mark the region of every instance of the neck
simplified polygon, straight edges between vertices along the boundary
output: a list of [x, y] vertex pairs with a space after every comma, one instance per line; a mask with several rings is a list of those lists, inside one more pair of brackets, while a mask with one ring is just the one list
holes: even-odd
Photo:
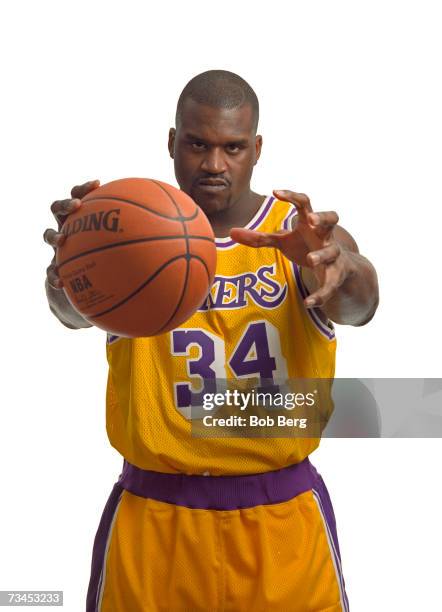
[[236, 201], [228, 208], [213, 214], [208, 218], [211, 224], [216, 237], [221, 238], [229, 236], [230, 230], [234, 227], [244, 227], [249, 223], [263, 203], [266, 197], [250, 191]]

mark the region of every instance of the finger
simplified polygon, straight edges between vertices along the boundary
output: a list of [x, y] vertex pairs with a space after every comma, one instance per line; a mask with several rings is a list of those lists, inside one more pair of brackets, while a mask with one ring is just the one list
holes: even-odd
[[316, 230], [319, 230], [320, 235], [325, 235], [331, 232], [338, 222], [339, 218], [338, 214], [334, 211], [329, 211], [325, 212], [320, 212], [310, 213], [308, 216], [308, 220], [311, 226], [315, 227]]
[[70, 199], [60, 200], [54, 201], [51, 206], [51, 210], [60, 227], [62, 225], [68, 215], [76, 211], [81, 205], [81, 200], [77, 198]]
[[77, 198], [81, 199], [91, 191], [99, 187], [101, 181], [97, 180], [92, 180], [80, 185], [74, 186], [71, 191], [72, 198]]
[[288, 190], [274, 190], [273, 192], [275, 196], [279, 199], [293, 203], [296, 207], [298, 213], [303, 220], [307, 220], [307, 214], [313, 212], [310, 201], [307, 195], [302, 193], [298, 193]]
[[320, 264], [331, 263], [337, 259], [340, 254], [341, 250], [338, 244], [334, 243], [322, 249], [315, 251], [310, 252], [307, 256], [307, 260], [312, 267], [314, 267]]
[[65, 241], [66, 237], [64, 234], [58, 232], [51, 228], [49, 228], [44, 231], [43, 237], [44, 241], [55, 249], [62, 245]]
[[342, 283], [342, 276], [340, 271], [336, 269], [327, 268], [326, 279], [323, 285], [319, 287], [316, 291], [306, 298], [305, 305], [309, 308], [322, 306], [333, 297]]
[[308, 308], [319, 307], [323, 306], [334, 294], [337, 290], [337, 286], [332, 283], [328, 283], [312, 294], [305, 300], [305, 304]]
[[291, 233], [289, 232], [283, 232], [276, 234], [259, 232], [242, 228], [231, 228], [230, 235], [233, 240], [241, 244], [257, 248], [262, 247], [278, 247], [278, 239], [281, 234]]
[[47, 279], [50, 286], [55, 289], [61, 289], [63, 286], [63, 282], [60, 278], [58, 274], [57, 268], [55, 264], [51, 262], [51, 264], [47, 269]]

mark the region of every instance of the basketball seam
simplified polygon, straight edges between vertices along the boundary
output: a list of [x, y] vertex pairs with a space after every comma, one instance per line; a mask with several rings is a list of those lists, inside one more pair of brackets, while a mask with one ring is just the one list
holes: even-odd
[[138, 207], [151, 213], [157, 216], [173, 221], [177, 221], [181, 222], [194, 220], [198, 214], [198, 209], [189, 217], [182, 216], [179, 208], [177, 208], [178, 212], [180, 213], [178, 217], [172, 217], [158, 212], [137, 202], [123, 198], [121, 198], [114, 196], [94, 196], [96, 197], [83, 200], [83, 203], [87, 203], [99, 200], [108, 200], [122, 202]]
[[[203, 258], [197, 255], [193, 254], [191, 254], [191, 259], [196, 259], [202, 263], [205, 269], [207, 276], [208, 282], [210, 282], [210, 273], [207, 265]], [[209, 289], [210, 291], [210, 286]]]
[[183, 285], [180, 297], [174, 310], [172, 314], [163, 326], [160, 327], [157, 333], [159, 333], [172, 321], [179, 309], [183, 301], [187, 286], [188, 279], [189, 275], [189, 270], [190, 268], [188, 258], [188, 253], [186, 253], [186, 271]]
[[[164, 325], [159, 329], [157, 333], [159, 333], [172, 321], [179, 309], [182, 303], [187, 285], [188, 280], [188, 276], [189, 264], [187, 268], [182, 293], [175, 310], [172, 315]], [[210, 273], [207, 266], [206, 262], [198, 255], [190, 254], [190, 259], [188, 259], [188, 262], [193, 259], [200, 261], [203, 265], [207, 274], [208, 282], [210, 281]]]
[[[187, 226], [184, 220], [181, 220], [184, 236], [186, 243], [186, 269], [182, 292], [177, 304], [172, 315], [164, 325], [160, 328], [159, 332], [165, 328], [173, 319], [182, 303], [187, 287], [190, 268], [190, 260], [189, 237]], [[165, 192], [176, 208], [178, 213], [182, 216], [180, 207], [168, 190], [159, 182], [151, 179], [153, 183], [157, 185], [163, 192]], [[199, 210], [198, 206], [195, 206], [195, 218], [198, 216]]]
[[152, 182], [163, 191], [172, 202], [174, 205], [179, 215], [181, 216], [181, 210], [177, 203], [173, 197], [163, 185], [157, 181], [153, 179], [151, 179], [151, 183]]
[[[178, 212], [182, 219], [186, 219], [184, 218], [181, 212], [181, 209], [179, 205], [175, 200], [173, 196], [169, 192], [161, 183], [153, 179], [150, 179], [153, 183], [159, 187], [169, 198], [175, 206]], [[194, 218], [198, 215], [198, 207], [199, 206], [195, 205], [195, 211], [194, 216], [193, 216], [187, 220], [190, 220]]]
[[190, 274], [190, 262], [193, 258], [199, 261], [204, 265], [208, 280], [210, 282], [210, 273], [206, 263], [199, 255], [193, 255], [190, 251], [190, 239], [200, 239], [214, 242], [212, 238], [206, 237], [189, 235], [186, 222], [192, 221], [199, 215], [199, 207], [195, 204], [195, 211], [191, 216], [186, 218], [182, 215], [181, 208], [166, 188], [160, 183], [152, 179], [149, 180], [159, 187], [167, 196], [171, 201], [175, 207], [179, 216], [175, 218], [162, 214], [147, 207], [135, 201], [113, 196], [97, 196], [84, 201], [105, 200], [105, 199], [124, 202], [139, 207], [160, 217], [179, 222], [182, 224], [183, 232], [183, 236], [168, 236], [152, 237], [120, 242], [89, 250], [66, 260], [58, 265], [59, 268], [72, 261], [86, 255], [104, 250], [121, 246], [126, 246], [135, 243], [155, 241], [153, 240], [176, 239], [185, 239], [186, 243], [186, 253], [170, 259], [161, 266], [140, 286], [124, 299], [105, 310], [92, 315], [87, 315], [91, 318], [101, 317], [118, 308], [123, 305], [141, 291], [165, 269], [170, 264], [181, 259], [185, 258], [186, 262], [186, 271], [184, 277], [184, 281], [180, 297], [172, 314], [167, 321], [156, 333], [160, 333], [163, 329], [169, 325], [181, 307], [186, 291]]
[[[170, 264], [181, 259], [187, 259], [187, 254], [182, 254], [172, 258], [166, 262], [155, 271], [146, 281], [130, 294], [118, 303], [107, 309], [98, 313], [83, 315], [87, 318], [94, 318], [103, 316], [123, 305], [138, 293], [142, 290], [159, 274]], [[199, 257], [194, 255], [190, 254], [190, 259], [199, 259]]]
[[[124, 241], [90, 249], [68, 258], [57, 265], [58, 269], [70, 262], [84, 256], [110, 249], [128, 245], [159, 240], [186, 239], [186, 234], [181, 235], [172, 236], [158, 236], [136, 239]], [[194, 240], [205, 240], [214, 242], [211, 237], [189, 235], [188, 238]]]
[[133, 297], [143, 289], [159, 274], [171, 263], [184, 257], [184, 255], [179, 255], [169, 260], [163, 264], [141, 285], [125, 298], [116, 304], [109, 308], [105, 310], [95, 314], [91, 315], [86, 315], [92, 317], [99, 317], [109, 313], [119, 307], [125, 303]]

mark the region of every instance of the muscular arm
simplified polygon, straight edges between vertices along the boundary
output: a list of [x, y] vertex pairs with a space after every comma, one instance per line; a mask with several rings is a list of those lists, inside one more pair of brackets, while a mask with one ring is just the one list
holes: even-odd
[[335, 211], [313, 212], [308, 196], [287, 190], [275, 190], [274, 194], [278, 199], [295, 204], [297, 214], [293, 217], [291, 230], [282, 230], [272, 233], [265, 233], [243, 228], [232, 228], [231, 237], [238, 242], [255, 248], [268, 247], [278, 248], [288, 259], [296, 263], [300, 267], [304, 282], [310, 294], [303, 300], [306, 308], [319, 308], [323, 315], [336, 323], [357, 326], [362, 326], [372, 319], [377, 308], [379, 300], [378, 284], [376, 272], [372, 264], [360, 254], [356, 242], [349, 233], [337, 224], [339, 217]]

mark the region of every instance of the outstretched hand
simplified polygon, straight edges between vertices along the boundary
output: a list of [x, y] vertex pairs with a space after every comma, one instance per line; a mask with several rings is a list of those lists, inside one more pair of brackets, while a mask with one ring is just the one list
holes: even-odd
[[[54, 216], [58, 226], [57, 230], [50, 228], [46, 229], [42, 237], [46, 243], [53, 247], [54, 251], [64, 243], [66, 236], [61, 231], [62, 226], [68, 216], [79, 209], [81, 205], [81, 199], [91, 191], [97, 188], [100, 184], [99, 180], [93, 180], [80, 185], [74, 186], [71, 191], [71, 198], [54, 201], [51, 206], [51, 211]], [[55, 254], [47, 270], [47, 282], [52, 289], [62, 289], [63, 283], [58, 274], [55, 262]]]
[[66, 237], [61, 231], [62, 227], [68, 216], [78, 210], [82, 205], [81, 199], [88, 193], [99, 186], [99, 181], [95, 180], [74, 187], [71, 191], [71, 198], [56, 201], [52, 203], [51, 210], [57, 223], [58, 229], [50, 228], [46, 229], [43, 237], [45, 242], [51, 246], [54, 250], [54, 256], [46, 271], [46, 280], [45, 285], [49, 306], [54, 315], [66, 326], [73, 329], [88, 327], [92, 326], [71, 304], [63, 290], [63, 282], [59, 276], [56, 264], [56, 258], [55, 254], [57, 250], [64, 242]]
[[273, 233], [266, 233], [240, 228], [232, 228], [230, 236], [237, 242], [254, 248], [269, 247], [277, 248], [290, 260], [295, 262], [302, 267], [311, 268], [317, 282], [317, 286], [313, 293], [304, 300], [306, 307], [320, 307], [332, 298], [344, 281], [354, 273], [354, 265], [348, 250], [336, 239], [335, 231], [339, 218], [336, 212], [332, 211], [324, 212], [314, 212], [309, 199], [306, 195], [286, 190], [274, 190], [274, 195], [280, 200], [291, 202], [296, 206], [297, 213], [291, 230], [283, 230]]

